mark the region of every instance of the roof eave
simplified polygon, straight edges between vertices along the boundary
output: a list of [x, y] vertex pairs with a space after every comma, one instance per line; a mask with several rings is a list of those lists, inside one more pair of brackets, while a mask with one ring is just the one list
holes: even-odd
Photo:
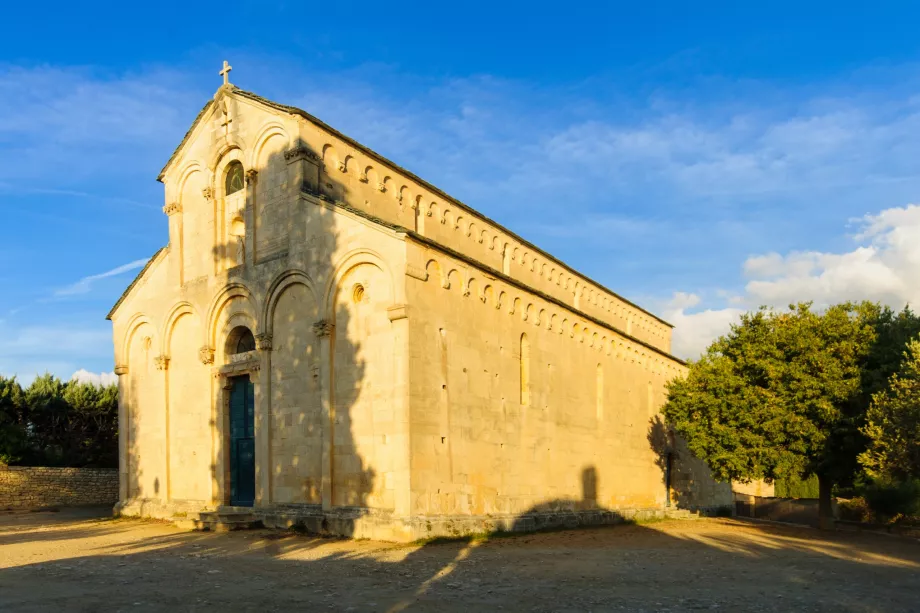
[[159, 249], [148, 261], [128, 287], [125, 290], [110, 310], [105, 319], [111, 321], [113, 316], [122, 304], [127, 298], [129, 294], [149, 269], [167, 249], [168, 245]]

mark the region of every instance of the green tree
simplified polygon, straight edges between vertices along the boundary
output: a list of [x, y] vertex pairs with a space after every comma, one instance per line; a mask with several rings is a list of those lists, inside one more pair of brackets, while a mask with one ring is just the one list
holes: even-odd
[[713, 343], [699, 361], [690, 364], [688, 376], [670, 383], [668, 401], [663, 409], [664, 416], [687, 441], [689, 449], [708, 464], [716, 478], [723, 480], [781, 479], [788, 476], [805, 477], [816, 475], [819, 481], [819, 503], [822, 525], [828, 526], [831, 514], [831, 488], [841, 478], [839, 466], [855, 464], [848, 448], [841, 449], [836, 440], [852, 436], [856, 421], [851, 417], [863, 388], [862, 369], [878, 336], [869, 315], [873, 305], [846, 303], [829, 308], [821, 315], [811, 310], [810, 304], [791, 305], [788, 312], [772, 312], [764, 309], [742, 316], [740, 323]]
[[874, 394], [867, 416], [867, 422], [862, 431], [869, 440], [868, 448], [858, 458], [869, 476], [874, 479], [889, 478], [904, 480], [920, 478], [920, 341], [914, 339], [908, 346], [900, 371], [891, 376], [887, 389]]
[[27, 431], [24, 413], [24, 401], [22, 389], [15, 378], [5, 378], [0, 375], [0, 463], [7, 464], [20, 460], [25, 452], [27, 445]]
[[71, 381], [65, 387], [63, 397], [69, 408], [68, 429], [65, 445], [65, 456], [68, 462], [82, 465], [105, 466], [117, 466], [117, 417], [118, 395], [117, 385], [99, 386], [89, 383], [82, 383]]

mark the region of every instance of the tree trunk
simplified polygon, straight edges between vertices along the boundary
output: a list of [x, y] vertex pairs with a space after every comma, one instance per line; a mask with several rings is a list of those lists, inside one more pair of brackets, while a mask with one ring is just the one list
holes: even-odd
[[833, 530], [835, 527], [835, 521], [833, 515], [831, 493], [833, 482], [826, 476], [818, 475], [819, 487], [819, 527], [823, 530]]

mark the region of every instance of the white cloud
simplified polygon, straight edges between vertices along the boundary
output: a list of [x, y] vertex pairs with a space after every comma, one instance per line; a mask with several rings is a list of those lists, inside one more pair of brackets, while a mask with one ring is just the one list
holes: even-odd
[[845, 301], [873, 300], [899, 309], [907, 305], [920, 305], [920, 206], [911, 204], [904, 207], [886, 209], [876, 215], [867, 215], [856, 221], [862, 228], [852, 239], [858, 244], [851, 250], [843, 253], [811, 252], [791, 252], [785, 255], [774, 253], [749, 257], [742, 266], [748, 280], [743, 295], [729, 298], [727, 303], [744, 306], [687, 312], [700, 303], [699, 297], [693, 294], [675, 293], [665, 316], [674, 324], [673, 354], [694, 359], [718, 336], [725, 333], [742, 312], [763, 305], [781, 308], [796, 302], [811, 301], [819, 308]]
[[96, 373], [90, 372], [84, 369], [80, 369], [71, 376], [71, 380], [83, 383], [91, 383], [98, 386], [107, 386], [117, 384], [118, 379], [114, 372], [108, 372]]
[[745, 310], [737, 308], [708, 309], [692, 313], [687, 312], [699, 303], [701, 299], [698, 295], [676, 292], [664, 311], [664, 318], [675, 326], [673, 333], [671, 353], [684, 358], [697, 358], [713, 340], [728, 331], [730, 326]]
[[147, 264], [148, 259], [137, 260], [102, 273], [85, 277], [73, 284], [55, 291], [55, 296], [62, 297], [88, 293], [91, 289], [94, 282], [102, 279], [119, 275], [134, 270], [141, 268]]

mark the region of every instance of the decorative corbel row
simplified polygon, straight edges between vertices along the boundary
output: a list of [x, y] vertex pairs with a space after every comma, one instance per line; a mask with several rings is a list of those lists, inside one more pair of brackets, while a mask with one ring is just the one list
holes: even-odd
[[320, 156], [309, 148], [304, 143], [300, 142], [294, 147], [284, 152], [285, 161], [294, 161], [302, 159], [309, 159], [318, 162], [320, 161]]
[[334, 324], [326, 320], [321, 320], [313, 324], [312, 328], [315, 335], [319, 338], [326, 337], [331, 335], [334, 329]]
[[407, 305], [403, 304], [398, 304], [387, 308], [387, 315], [390, 321], [393, 322], [399, 320], [408, 318]]
[[177, 202], [173, 202], [168, 204], [163, 207], [163, 211], [167, 216], [171, 216], [174, 214], [181, 212], [181, 204]]
[[407, 263], [406, 268], [406, 275], [417, 279], [423, 281], [428, 281], [429, 276], [426, 270], [420, 267], [410, 263]]

